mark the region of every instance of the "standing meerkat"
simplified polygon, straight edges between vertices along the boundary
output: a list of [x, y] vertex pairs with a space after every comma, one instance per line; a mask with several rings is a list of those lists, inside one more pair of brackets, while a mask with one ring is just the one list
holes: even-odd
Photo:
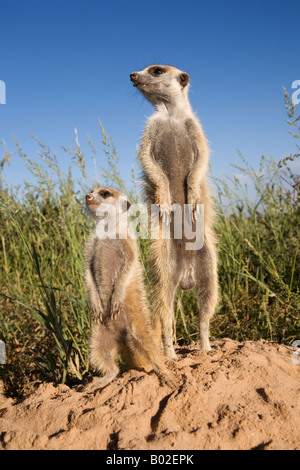
[[[110, 187], [95, 188], [86, 197], [86, 203], [89, 213], [101, 222], [92, 234], [86, 244], [85, 255], [85, 279], [92, 315], [92, 327], [90, 345], [90, 356], [91, 362], [104, 376], [92, 384], [92, 388], [97, 389], [107, 384], [115, 378], [119, 371], [116, 361], [119, 353], [127, 366], [154, 370], [161, 377], [168, 377], [163, 362], [159, 347], [159, 341], [155, 339], [151, 326], [143, 279], [143, 273], [139, 258], [137, 241], [127, 237], [127, 211], [130, 205], [126, 197], [119, 191]], [[105, 230], [104, 219], [110, 221], [110, 235]], [[112, 219], [104, 218], [108, 214]]]
[[143, 169], [144, 191], [148, 207], [153, 204], [160, 206], [163, 222], [164, 216], [169, 214], [173, 204], [178, 204], [183, 208], [185, 204], [189, 204], [194, 225], [197, 217], [198, 204], [204, 204], [204, 243], [201, 249], [187, 251], [183, 241], [176, 238], [151, 240], [150, 248], [153, 288], [153, 303], [156, 328], [160, 329], [165, 355], [170, 358], [176, 358], [173, 343], [173, 305], [177, 288], [187, 289], [196, 288], [199, 300], [199, 329], [201, 350], [210, 350], [209, 333], [209, 321], [215, 311], [218, 299], [217, 260], [216, 245], [212, 227], [214, 215], [207, 178], [207, 171], [209, 159], [209, 151], [206, 139], [201, 126], [191, 107], [188, 97], [189, 75], [172, 66], [162, 65], [152, 65], [139, 72], [130, 73], [130, 78], [133, 84], [156, 109], [154, 113], [148, 120], [141, 142], [139, 157]]

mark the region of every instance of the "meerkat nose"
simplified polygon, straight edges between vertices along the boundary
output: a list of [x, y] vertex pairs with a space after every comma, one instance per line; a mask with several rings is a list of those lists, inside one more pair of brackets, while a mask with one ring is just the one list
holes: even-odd
[[136, 73], [131, 73], [130, 76], [130, 80], [134, 82], [138, 79], [138, 74]]
[[86, 195], [86, 200], [87, 202], [92, 200], [93, 198], [93, 196], [91, 194], [87, 194], [89, 195]]

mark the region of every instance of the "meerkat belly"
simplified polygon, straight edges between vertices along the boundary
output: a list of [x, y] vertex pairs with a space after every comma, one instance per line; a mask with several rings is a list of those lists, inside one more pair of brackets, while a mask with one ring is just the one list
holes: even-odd
[[112, 243], [109, 244], [109, 249], [105, 250], [101, 250], [99, 254], [99, 264], [98, 271], [101, 277], [100, 289], [106, 293], [106, 302], [108, 302], [111, 297], [116, 279], [117, 279], [119, 272], [121, 268], [121, 261], [120, 256], [118, 252], [114, 247]]
[[185, 203], [186, 182], [187, 176], [191, 168], [194, 157], [193, 148], [184, 126], [172, 123], [164, 123], [164, 124], [156, 137], [153, 147], [153, 156], [167, 177], [170, 183], [171, 198], [173, 203]]
[[107, 271], [108, 282], [109, 282], [114, 285], [115, 280], [117, 277], [121, 266], [121, 262], [119, 254], [115, 252], [111, 252], [110, 255], [109, 259], [109, 263], [106, 267]]

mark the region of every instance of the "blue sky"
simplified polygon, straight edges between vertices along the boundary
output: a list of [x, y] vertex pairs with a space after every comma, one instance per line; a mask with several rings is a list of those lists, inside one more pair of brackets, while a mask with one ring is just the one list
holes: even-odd
[[[136, 145], [140, 139], [146, 119], [153, 109], [132, 86], [129, 80], [130, 73], [153, 63], [173, 64], [191, 75], [190, 99], [210, 142], [212, 170], [217, 176], [234, 173], [230, 163], [240, 164], [237, 148], [255, 168], [261, 156], [272, 156], [277, 160], [296, 151], [296, 142], [288, 133], [282, 86], [291, 91], [292, 81], [300, 79], [300, 0], [254, 0], [250, 1], [222, 0], [159, 0], [117, 0], [113, 1], [89, 0], [0, 0], [0, 79], [6, 83], [6, 105], [0, 105], [0, 141], [4, 141], [14, 156], [3, 175], [10, 183], [20, 183], [26, 175], [23, 164], [17, 154], [12, 134], [16, 136], [24, 151], [38, 161], [38, 147], [28, 134], [32, 134], [51, 147], [63, 169], [67, 169], [71, 158], [60, 148], [75, 145], [74, 127], [78, 129], [79, 140], [87, 159], [89, 177], [94, 178], [93, 164], [86, 137], [88, 132], [97, 150], [99, 162], [104, 159], [98, 121], [99, 117], [107, 132], [112, 135], [120, 158], [120, 169], [126, 181], [130, 180], [131, 170], [136, 158]], [[0, 160], [4, 152], [0, 145]]]

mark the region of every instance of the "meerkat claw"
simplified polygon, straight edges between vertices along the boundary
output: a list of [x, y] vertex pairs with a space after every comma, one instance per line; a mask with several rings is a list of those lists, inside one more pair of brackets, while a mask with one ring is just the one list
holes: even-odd
[[169, 225], [170, 223], [170, 216], [168, 212], [163, 212], [162, 215], [162, 221], [165, 225]]
[[169, 225], [170, 223], [170, 205], [166, 203], [162, 203], [164, 204], [160, 205], [160, 211], [162, 219], [162, 221], [165, 225]]
[[117, 318], [121, 311], [121, 304], [119, 303], [114, 303], [112, 307], [112, 312], [111, 317], [114, 321]]

